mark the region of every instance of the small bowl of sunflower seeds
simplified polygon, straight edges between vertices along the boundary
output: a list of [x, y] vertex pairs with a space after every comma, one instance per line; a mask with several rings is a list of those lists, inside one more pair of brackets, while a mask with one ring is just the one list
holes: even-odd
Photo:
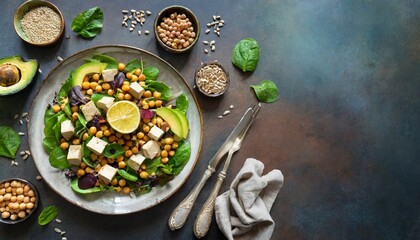
[[206, 62], [202, 64], [195, 72], [195, 84], [199, 91], [203, 94], [210, 97], [217, 97], [223, 95], [227, 90], [229, 86], [230, 81], [228, 73], [222, 65], [216, 61], [212, 61], [210, 62]]
[[23, 41], [36, 46], [47, 46], [57, 42], [63, 34], [65, 26], [63, 15], [55, 5], [47, 1], [33, 0], [24, 2], [16, 11], [14, 17], [14, 27], [16, 32]]

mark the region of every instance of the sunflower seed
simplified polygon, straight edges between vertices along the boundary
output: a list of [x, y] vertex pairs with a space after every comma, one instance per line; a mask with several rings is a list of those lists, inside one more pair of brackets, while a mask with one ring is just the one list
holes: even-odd
[[230, 105], [229, 109], [230, 107], [230, 109], [234, 109], [234, 105]]
[[230, 112], [231, 111], [227, 110], [223, 112], [223, 116], [230, 114]]
[[37, 176], [36, 177], [37, 180], [41, 180], [43, 178], [39, 175]]
[[136, 10], [135, 9], [131, 9], [131, 13], [136, 13]]
[[60, 62], [64, 61], [62, 60], [64, 59], [60, 56], [57, 56], [57, 60]]
[[23, 132], [19, 132], [18, 135], [20, 136], [24, 136], [26, 134]]
[[213, 46], [215, 44], [215, 40], [211, 40], [213, 41], [210, 41], [209, 45], [210, 43], [210, 46]]
[[141, 35], [141, 30], [138, 30], [138, 35]]
[[222, 119], [224, 117], [220, 115], [219, 117], [218, 115], [218, 119]]
[[149, 17], [152, 13], [151, 11], [146, 11], [146, 13]]
[[62, 240], [67, 240], [67, 238], [66, 237], [62, 237]]
[[204, 46], [205, 45], [208, 45], [210, 43], [207, 41], [203, 41]]
[[149, 30], [146, 30], [144, 31], [145, 35], [149, 35], [150, 31], [149, 33]]
[[57, 233], [61, 233], [62, 231], [60, 229], [56, 228], [54, 228], [54, 231]]
[[14, 119], [16, 119], [20, 116], [17, 114], [16, 114], [14, 115]]
[[59, 234], [62, 236], [67, 232], [63, 231]]
[[210, 31], [212, 30], [208, 29], [204, 32], [207, 34], [211, 32]]
[[21, 151], [19, 154], [21, 155], [19, 156], [22, 156], [26, 154], [25, 151]]
[[25, 152], [27, 155], [31, 155], [31, 152], [29, 150], [25, 150]]
[[26, 112], [22, 113], [22, 118], [26, 117], [28, 114], [29, 113]]
[[42, 73], [42, 71], [39, 67], [38, 72], [41, 73]]
[[23, 158], [23, 160], [25, 160], [30, 156], [28, 155], [24, 155]]
[[19, 120], [19, 124], [22, 125], [23, 125], [23, 121], [21, 120]]
[[204, 53], [208, 54], [206, 53], [208, 53], [208, 49], [204, 49]]
[[127, 14], [128, 12], [128, 10], [122, 10], [123, 15], [124, 14]]
[[54, 220], [58, 223], [61, 223], [62, 221], [61, 220], [57, 218], [57, 219]]
[[131, 32], [135, 29], [133, 27], [130, 27], [129, 31]]
[[215, 51], [215, 45], [212, 45], [211, 47], [211, 51]]

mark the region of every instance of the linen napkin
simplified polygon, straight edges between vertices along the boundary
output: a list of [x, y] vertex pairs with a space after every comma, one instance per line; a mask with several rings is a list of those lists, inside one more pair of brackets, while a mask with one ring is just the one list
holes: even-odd
[[232, 182], [229, 190], [216, 198], [215, 205], [215, 216], [219, 228], [229, 240], [238, 239], [245, 240], [250, 239], [269, 240], [273, 232], [275, 224], [270, 215], [270, 211], [279, 191], [283, 184], [284, 177], [281, 171], [276, 169], [271, 171], [265, 175], [262, 175], [264, 167], [263, 163], [253, 158], [249, 158], [245, 161], [244, 165]]

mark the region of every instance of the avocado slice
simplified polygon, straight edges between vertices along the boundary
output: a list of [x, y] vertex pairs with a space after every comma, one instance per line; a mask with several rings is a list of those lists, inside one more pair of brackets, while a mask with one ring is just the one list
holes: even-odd
[[94, 62], [90, 62], [82, 65], [78, 68], [76, 70], [73, 77], [72, 82], [72, 86], [74, 86], [81, 85], [85, 76], [88, 75], [92, 74], [97, 73], [101, 74], [104, 69], [106, 69], [107, 64], [106, 63]]
[[[169, 125], [173, 133], [179, 137], [183, 139], [185, 139], [186, 138], [188, 134], [188, 130], [189, 126], [184, 127], [185, 123], [185, 120], [181, 120], [181, 119], [177, 113], [172, 109], [166, 107], [156, 108], [156, 114], [163, 118]], [[184, 134], [184, 129], [188, 129], [187, 130]]]
[[25, 62], [20, 56], [12, 56], [0, 59], [0, 96], [8, 95], [13, 94], [23, 89], [31, 83], [38, 69], [38, 64], [37, 60], [32, 59]]
[[189, 130], [189, 124], [188, 120], [183, 112], [182, 112], [178, 109], [170, 109], [176, 113], [181, 121], [182, 128], [183, 130], [183, 134], [182, 138], [187, 138]]

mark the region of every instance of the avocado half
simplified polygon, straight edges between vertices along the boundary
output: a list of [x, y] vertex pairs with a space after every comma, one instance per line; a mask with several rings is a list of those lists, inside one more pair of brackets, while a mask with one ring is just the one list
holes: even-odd
[[37, 60], [31, 60], [25, 61], [19, 56], [13, 56], [0, 59], [0, 96], [9, 95], [13, 94], [23, 89], [29, 85], [32, 81], [38, 69], [38, 64]]

